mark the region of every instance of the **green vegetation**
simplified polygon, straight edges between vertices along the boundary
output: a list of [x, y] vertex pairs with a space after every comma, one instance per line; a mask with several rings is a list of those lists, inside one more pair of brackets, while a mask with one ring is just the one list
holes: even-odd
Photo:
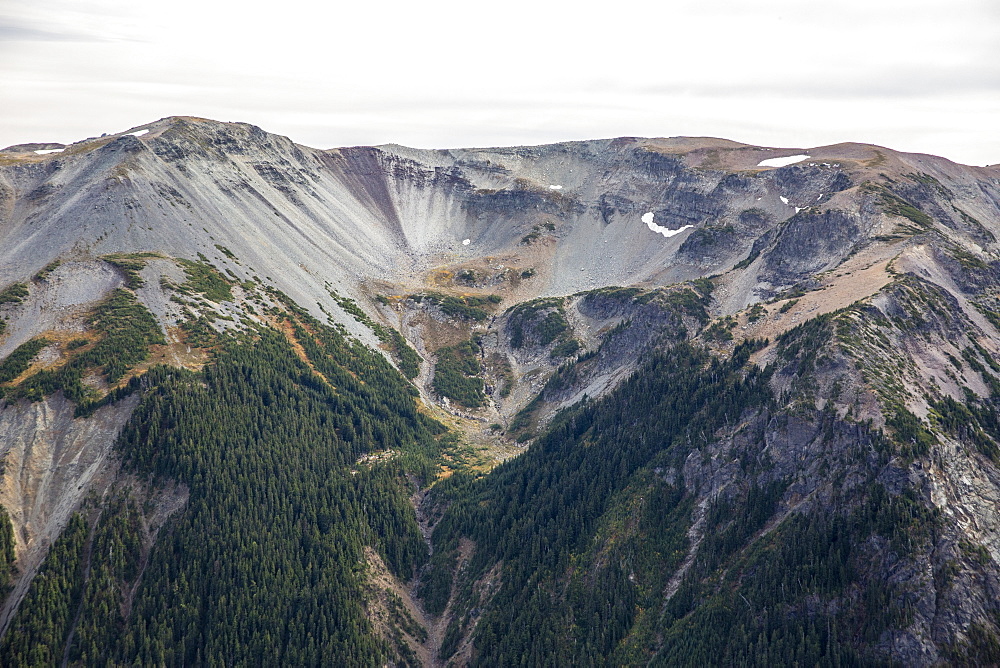
[[97, 307], [88, 324], [99, 333], [100, 338], [92, 348], [80, 351], [61, 367], [42, 370], [27, 378], [7, 393], [15, 397], [23, 397], [36, 401], [59, 390], [78, 405], [77, 410], [78, 415], [88, 414], [98, 400], [93, 390], [84, 386], [81, 380], [90, 369], [101, 371], [109, 383], [116, 383], [131, 369], [149, 358], [149, 345], [165, 343], [162, 333], [152, 314], [138, 302], [134, 294], [127, 290], [119, 288]]
[[554, 346], [550, 354], [550, 358], [557, 359], [573, 356], [582, 347], [579, 341], [573, 338], [569, 338]]
[[136, 501], [122, 492], [108, 501], [90, 538], [90, 564], [79, 605], [79, 621], [71, 631], [72, 635], [65, 655], [73, 665], [107, 665], [110, 651], [120, 639], [119, 630], [122, 621], [121, 606], [126, 599], [123, 594], [136, 584], [142, 569], [142, 517]]
[[[728, 345], [729, 355], [689, 342], [680, 317], [689, 314], [708, 324], [700, 339], [729, 343], [736, 318], [708, 319], [711, 279], [686, 288], [597, 290], [584, 298], [625, 320], [604, 335], [605, 343], [632, 326], [660, 326], [658, 345], [616, 389], [557, 413], [524, 453], [477, 478], [473, 450], [418, 410], [417, 391], [379, 354], [311, 316], [275, 290], [277, 329], [247, 323], [242, 330], [218, 334], [204, 315], [185, 324], [190, 340], [215, 349], [203, 372], [155, 366], [98, 401], [81, 381], [92, 370], [120, 382], [161, 336], [155, 322], [128, 290], [115, 291], [90, 320], [96, 333], [63, 346], [69, 361], [7, 390], [33, 397], [61, 388], [86, 411], [136, 392], [140, 402], [116, 444], [124, 485], [73, 521], [45, 562], [0, 649], [5, 665], [316, 665], [413, 665], [418, 661], [402, 636], [428, 637], [397, 596], [373, 587], [366, 551], [376, 550], [393, 575], [407, 582], [419, 577], [419, 595], [430, 614], [452, 613], [437, 661], [453, 660], [470, 637], [472, 665], [883, 665], [889, 655], [887, 639], [912, 625], [919, 600], [905, 576], [937, 549], [932, 580], [939, 593], [992, 562], [984, 546], [947, 539], [939, 512], [904, 482], [945, 432], [992, 462], [1000, 462], [1000, 365], [974, 339], [952, 357], [948, 373], [979, 373], [995, 396], [956, 401], [933, 392], [926, 423], [874, 379], [887, 419], [885, 433], [812, 400], [850, 349], [860, 373], [903, 383], [893, 351], [899, 331], [936, 331], [940, 297], [907, 281], [893, 287], [900, 308], [880, 309], [864, 303], [807, 321], [781, 335], [765, 369], [749, 361], [760, 340]], [[504, 358], [484, 359], [477, 338], [438, 350], [432, 387], [441, 396], [473, 409], [486, 403], [482, 375], [500, 380], [501, 395], [514, 374]], [[539, 299], [509, 309], [509, 330], [515, 347], [547, 345], [554, 361], [580, 353], [562, 299]], [[943, 656], [968, 664], [1000, 655], [1000, 642], [987, 626], [976, 626]], [[156, 511], [153, 490], [167, 488], [191, 494], [150, 547], [145, 526]], [[332, 294], [342, 309], [373, 330], [399, 361], [410, 349], [400, 334], [371, 320], [355, 301]], [[567, 387], [616, 352], [584, 365], [597, 351], [563, 362], [545, 390]], [[428, 552], [409, 499], [435, 479], [445, 461], [454, 474], [437, 480], [421, 509], [435, 528]], [[488, 311], [499, 297], [412, 296], [441, 308]], [[527, 438], [533, 416], [549, 416], [544, 391], [512, 421], [506, 437]], [[46, 342], [39, 338], [0, 364], [0, 379], [18, 377]], [[9, 577], [14, 530], [0, 510], [0, 588]], [[379, 596], [386, 613], [375, 622], [371, 596]], [[767, 312], [757, 303], [746, 312], [752, 322]], [[399, 366], [407, 377], [419, 371], [418, 360]]]
[[[545, 346], [557, 340], [563, 341], [569, 329], [569, 324], [564, 315], [564, 300], [560, 298], [542, 298], [519, 304], [511, 309], [510, 314], [509, 326], [511, 333], [511, 346], [516, 349], [522, 347], [525, 342], [525, 327], [532, 327], [539, 345]], [[544, 312], [544, 317], [538, 318]]]
[[530, 232], [522, 237], [519, 244], [526, 245], [530, 245], [538, 241], [545, 232], [554, 232], [556, 228], [555, 224], [551, 222], [546, 222], [541, 224], [537, 224], [533, 226]]
[[396, 330], [371, 320], [367, 315], [353, 299], [341, 296], [328, 286], [328, 291], [331, 296], [343, 310], [354, 317], [356, 321], [370, 328], [383, 344], [387, 346], [399, 366], [400, 370], [406, 378], [411, 380], [419, 374], [420, 356], [406, 341], [404, 337]]
[[90, 326], [103, 335], [93, 349], [77, 358], [88, 366], [101, 367], [109, 383], [113, 383], [123, 377], [127, 371], [148, 358], [150, 344], [166, 344], [162, 333], [153, 315], [128, 290], [116, 289], [96, 310], [89, 322]]
[[230, 260], [237, 261], [237, 257], [233, 254], [231, 250], [224, 246], [215, 243], [215, 248], [221, 252], [225, 256]]
[[[1000, 372], [1000, 364], [973, 339], [973, 347], [964, 348], [961, 352], [962, 358], [973, 370], [979, 373], [984, 382], [990, 389], [991, 396], [995, 398], [1000, 397], [1000, 381], [995, 374]], [[968, 403], [973, 404], [978, 403], [973, 397]], [[987, 361], [985, 366], [981, 360], [981, 359]]]
[[78, 608], [83, 586], [82, 577], [85, 546], [90, 532], [81, 514], [74, 514], [67, 527], [53, 545], [40, 570], [33, 580], [28, 591], [0, 645], [0, 656], [4, 657], [5, 666], [22, 666], [57, 665], [61, 663], [64, 646], [71, 630], [71, 623]]
[[972, 271], [981, 271], [988, 270], [989, 266], [986, 262], [971, 253], [960, 248], [953, 248], [949, 250], [949, 254], [960, 263], [963, 268]]
[[1000, 312], [995, 311], [980, 303], [973, 302], [973, 306], [982, 313], [985, 318], [996, 328], [1000, 329]]
[[188, 280], [176, 289], [186, 295], [200, 293], [207, 299], [213, 302], [232, 301], [231, 282], [226, 279], [202, 257], [202, 261], [197, 262], [184, 259], [177, 260], [186, 274]]
[[595, 296], [606, 297], [627, 302], [632, 301], [637, 297], [643, 294], [643, 289], [636, 287], [609, 286], [588, 291], [585, 294], [589, 296]]
[[694, 230], [685, 242], [688, 247], [714, 246], [727, 241], [735, 235], [735, 230], [734, 226], [730, 224], [722, 225], [709, 225]]
[[709, 278], [702, 277], [691, 281], [691, 283], [696, 291], [706, 300], [710, 298], [715, 288], [714, 282]]
[[[447, 574], [453, 566], [459, 537], [474, 539], [478, 549], [455, 593], [459, 604], [452, 639], [469, 629], [469, 610], [487, 606], [476, 630], [477, 665], [517, 665], [523, 661], [575, 665], [592, 661], [632, 664], [636, 662], [609, 657], [637, 622], [654, 626], [670, 570], [683, 560], [692, 501], [681, 488], [663, 483], [652, 469], [680, 462], [731, 415], [768, 400], [767, 374], [745, 365], [750, 348], [738, 348], [730, 362], [714, 361], [704, 352], [684, 344], [656, 357], [606, 399], [562, 414], [530, 450], [477, 482], [457, 474], [434, 489], [449, 507], [434, 533], [435, 549], [423, 595], [429, 610], [440, 610], [450, 594]], [[505, 564], [499, 590], [488, 601], [474, 588], [475, 579], [501, 561]], [[639, 558], [638, 546], [648, 539], [653, 550]], [[446, 641], [441, 657], [446, 660], [455, 643]], [[637, 525], [629, 519], [637, 515], [643, 519]]]
[[964, 223], [975, 231], [975, 233], [986, 239], [990, 242], [996, 242], [996, 236], [991, 232], [976, 218], [970, 215], [961, 209], [952, 204], [953, 210], [957, 212]]
[[[700, 295], [693, 290], [689, 289], [682, 289], [668, 292], [664, 298], [665, 305], [675, 308], [697, 319], [700, 323], [705, 324], [711, 319], [705, 307], [710, 303], [710, 295]], [[648, 294], [656, 294], [652, 292]]]
[[354, 300], [350, 298], [341, 296], [334, 289], [327, 287], [328, 292], [338, 305], [342, 309], [354, 318], [358, 322], [364, 324], [370, 328], [374, 327], [374, 323]]
[[739, 270], [744, 269], [748, 267], [759, 257], [760, 253], [759, 249], [752, 248], [748, 256], [733, 266], [733, 270]]
[[407, 296], [407, 298], [418, 303], [426, 303], [438, 306], [443, 313], [466, 320], [483, 321], [488, 317], [489, 313], [484, 307], [489, 308], [503, 301], [499, 295], [477, 296], [461, 296], [461, 297], [431, 292]]
[[550, 312], [541, 320], [536, 329], [540, 345], [547, 345], [553, 342], [569, 329], [569, 324], [563, 312], [557, 309]]
[[391, 591], [383, 591], [389, 616], [389, 633], [393, 648], [399, 657], [399, 665], [406, 666], [421, 666], [420, 660], [402, 635], [406, 633], [419, 642], [426, 642], [428, 635], [427, 630], [414, 619], [399, 596]]
[[101, 259], [119, 269], [123, 274], [125, 278], [126, 286], [131, 289], [135, 289], [140, 287], [144, 284], [144, 280], [140, 277], [140, 272], [146, 265], [147, 260], [151, 258], [161, 257], [158, 253], [147, 252], [126, 254], [122, 253], [103, 256]]
[[206, 315], [190, 316], [180, 323], [180, 327], [185, 333], [185, 339], [188, 344], [195, 347], [210, 349], [215, 347], [219, 339], [219, 333], [212, 325], [212, 321]]
[[[755, 502], [753, 487], [735, 507], [726, 502], [711, 509], [709, 523], [734, 519], [732, 525], [714, 525], [721, 530], [711, 549], [702, 551], [666, 610], [664, 621], [669, 624], [661, 649], [652, 662], [669, 665], [701, 663], [725, 665], [747, 661], [754, 665], [784, 665], [790, 657], [800, 657], [803, 665], [880, 665], [884, 662], [858, 651], [858, 646], [874, 647], [886, 629], [905, 626], [912, 613], [904, 599], [902, 587], [863, 579], [870, 565], [862, 545], [871, 536], [887, 539], [903, 556], [927, 538], [926, 530], [936, 520], [913, 496], [891, 496], [878, 483], [870, 483], [854, 510], [844, 514], [818, 511], [790, 516], [770, 535], [753, 546], [744, 557], [737, 558], [715, 593], [700, 574], [711, 573], [713, 564], [725, 563], [732, 546], [742, 542], [773, 502], [778, 487], [758, 488]], [[834, 613], [806, 613], [813, 601], [841, 600], [845, 605]], [[760, 513], [739, 519], [732, 510]], [[779, 615], [757, 613], [779, 609], [786, 613]], [[844, 596], [853, 591], [853, 601]]]
[[56, 269], [61, 265], [61, 261], [57, 259], [47, 265], [36, 274], [33, 278], [33, 280], [40, 281], [45, 279]]
[[946, 200], [952, 200], [954, 197], [954, 193], [940, 182], [937, 178], [925, 173], [911, 173], [903, 175], [916, 183], [933, 188], [939, 196]]
[[[964, 665], [985, 666], [1000, 665], [1000, 640], [997, 636], [987, 625], [975, 623], [968, 628], [968, 641], [948, 648], [947, 653], [956, 665]], [[993, 616], [995, 623], [998, 619], [995, 612]]]
[[47, 339], [39, 337], [31, 340], [19, 346], [5, 359], [0, 364], [0, 383], [8, 383], [28, 369], [31, 362], [41, 349], [50, 343]]
[[825, 314], [806, 321], [778, 336], [776, 349], [781, 359], [790, 365], [789, 370], [795, 372], [789, 399], [801, 399], [807, 404], [814, 399], [813, 395], [815, 388], [811, 381], [813, 373], [822, 360], [834, 333], [831, 323], [832, 315]]
[[933, 220], [930, 216], [886, 188], [882, 186], [867, 183], [867, 188], [879, 195], [879, 203], [883, 210], [888, 214], [905, 218], [911, 221], [916, 227], [905, 226], [903, 230], [914, 235], [925, 231], [932, 226]]
[[499, 398], [507, 398], [511, 394], [514, 384], [514, 372], [506, 355], [496, 354], [489, 359], [488, 368], [496, 379], [499, 386]]
[[[1000, 463], [1000, 448], [997, 444], [1000, 440], [1000, 415], [995, 407], [988, 402], [977, 401], [973, 396], [967, 403], [962, 404], [950, 397], [945, 397], [932, 405], [933, 410], [932, 419], [935, 424], [962, 442], [970, 443], [982, 454], [995, 463]], [[924, 437], [916, 454], [924, 453], [937, 440], [923, 428]]]
[[[374, 545], [394, 573], [407, 580], [426, 555], [397, 463], [349, 472], [359, 455], [390, 448], [402, 449], [414, 463], [433, 452], [432, 424], [418, 414], [408, 385], [379, 354], [349, 342], [336, 331], [297, 315], [296, 335], [315, 368], [330, 384], [326, 384], [298, 359], [287, 342], [273, 331], [260, 330], [251, 341], [231, 343], [202, 378], [174, 374], [137, 409], [138, 417], [123, 434], [121, 447], [130, 466], [191, 485], [190, 505], [174, 531], [178, 546], [155, 553], [133, 608], [144, 624], [131, 627], [120, 652], [128, 663], [191, 663], [201, 656], [219, 655], [234, 663], [315, 664], [331, 656], [350, 665], [381, 665], [387, 658], [385, 646], [375, 638], [362, 606], [362, 545]], [[197, 611], [206, 609], [214, 612], [196, 624], [187, 623]], [[171, 558], [172, 550], [183, 548], [187, 557], [180, 565]], [[170, 429], [157, 429], [167, 416], [175, 416]]]
[[480, 376], [479, 347], [472, 339], [456, 345], [439, 349], [436, 354], [436, 361], [432, 385], [436, 393], [469, 408], [475, 408], [484, 405], [486, 400], [483, 390], [483, 382]]
[[900, 445], [905, 456], [922, 456], [927, 454], [931, 446], [938, 441], [935, 437], [913, 413], [901, 406], [896, 406], [894, 411], [886, 418], [886, 425], [892, 428], [896, 440]]
[[78, 338], [70, 341], [66, 344], [66, 351], [73, 351], [85, 346], [91, 342], [86, 338]]
[[[801, 665], [882, 665], [885, 650], [879, 646], [887, 630], [907, 627], [913, 616], [905, 585], [887, 582], [878, 565], [924, 553], [940, 517], [913, 493], [891, 494], [877, 480], [892, 450], [879, 433], [844, 425], [860, 451], [878, 459], [850, 489], [836, 486], [827, 505], [784, 515], [789, 479], [778, 477], [751, 438], [744, 452], [736, 444], [729, 454], [745, 472], [710, 503], [704, 518], [704, 538], [673, 597], [663, 595], [692, 546], [688, 539], [696, 499], [679, 475], [693, 459], [715, 460], [711, 444], [732, 424], [761, 415], [760, 428], [788, 418], [775, 414], [768, 371], [747, 362], [757, 341], [738, 346], [730, 359], [717, 359], [684, 342], [658, 355], [607, 397], [563, 412], [525, 454], [500, 466], [482, 480], [456, 474], [431, 491], [445, 512], [433, 535], [434, 552], [421, 594], [429, 611], [440, 612], [450, 597], [454, 619], [445, 636], [440, 659], [449, 660], [466, 634], [474, 638], [473, 665], [785, 665], [793, 658]], [[829, 317], [808, 321], [780, 341], [781, 357], [806, 371], [833, 335]], [[452, 583], [461, 538], [474, 540], [477, 551]], [[487, 592], [480, 583], [485, 574], [499, 588]], [[842, 427], [829, 424], [831, 437]]]
[[768, 303], [775, 303], [782, 300], [789, 299], [796, 299], [806, 295], [810, 288], [803, 284], [799, 283], [780, 293], [770, 300]]
[[732, 341], [734, 337], [732, 331], [737, 326], [737, 322], [733, 316], [725, 316], [718, 319], [709, 326], [704, 332], [704, 336], [706, 340], [721, 343]]
[[28, 289], [26, 284], [22, 283], [15, 283], [0, 291], [0, 305], [9, 303], [16, 304], [23, 302], [24, 298], [28, 296]]
[[413, 380], [419, 373], [421, 358], [417, 352], [407, 343], [405, 339], [397, 330], [386, 327], [378, 326], [376, 333], [382, 341], [388, 345], [403, 375], [408, 379]]
[[799, 301], [799, 298], [791, 299], [786, 302], [778, 309], [779, 313], [785, 313], [792, 309]]
[[14, 528], [8, 513], [4, 507], [0, 505], [0, 597], [5, 597], [10, 589], [10, 581], [14, 571], [15, 553], [15, 545]]
[[530, 232], [522, 237], [519, 244], [526, 245], [530, 245], [537, 241], [541, 236], [541, 229], [539, 225], [535, 225]]
[[[287, 338], [274, 329], [260, 328], [229, 336], [217, 335], [219, 352], [200, 374], [166, 367], [152, 367], [133, 388], [143, 396], [117, 444], [126, 473], [154, 485], [180, 483], [190, 492], [186, 506], [161, 534], [147, 560], [142, 541], [142, 515], [152, 508], [127, 494], [109, 498], [91, 534], [79, 515], [52, 550], [0, 650], [7, 665], [59, 664], [64, 659], [84, 665], [198, 665], [218, 661], [229, 664], [316, 665], [335, 660], [339, 665], [380, 666], [405, 659], [403, 648], [380, 641], [363, 607], [367, 591], [364, 547], [373, 547], [396, 576], [407, 581], [426, 560], [427, 552], [410, 505], [408, 475], [425, 485], [436, 469], [442, 426], [418, 413], [413, 389], [378, 352], [365, 348], [291, 304], [285, 317], [306, 360], [301, 359]], [[358, 466], [360, 456], [391, 450], [400, 454], [382, 463]], [[419, 626], [390, 604], [401, 627], [419, 635]], [[89, 553], [89, 571], [81, 566]]]

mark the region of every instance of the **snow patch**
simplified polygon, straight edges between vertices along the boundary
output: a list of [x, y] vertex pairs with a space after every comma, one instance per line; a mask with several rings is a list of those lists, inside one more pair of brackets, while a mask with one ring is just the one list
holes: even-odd
[[809, 158], [809, 155], [793, 155], [795, 156], [790, 156], [766, 159], [759, 162], [757, 166], [764, 167], [781, 167], [800, 162]]
[[60, 148], [56, 149], [51, 149], [35, 150], [34, 153], [42, 155], [61, 152], [65, 150], [64, 148]]
[[142, 130], [141, 130], [129, 133], [128, 134], [132, 136], [139, 137], [144, 135], [149, 132], [149, 129], [144, 129]]
[[782, 202], [783, 204], [787, 205], [789, 204], [789, 200], [787, 198], [783, 196], [779, 196], [779, 198]]
[[469, 239], [465, 239], [462, 241], [462, 245], [464, 246], [468, 246], [471, 242], [471, 240]]
[[691, 225], [686, 225], [676, 230], [672, 230], [668, 228], [658, 225], [654, 221], [654, 212], [648, 212], [641, 217], [642, 222], [644, 222], [651, 231], [661, 234], [665, 237], [669, 238], [678, 234], [689, 228], [694, 227]]
[[549, 185], [549, 189], [552, 190], [560, 190], [564, 187], [562, 185], [558, 185], [552, 184], [554, 185]]

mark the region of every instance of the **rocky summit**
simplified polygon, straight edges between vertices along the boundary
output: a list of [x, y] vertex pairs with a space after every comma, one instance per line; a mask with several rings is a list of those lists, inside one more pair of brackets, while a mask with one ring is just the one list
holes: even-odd
[[865, 144], [779, 149], [708, 138], [621, 138], [510, 148], [423, 150], [393, 145], [317, 150], [246, 124], [173, 117], [75, 144], [27, 143], [0, 150], [0, 657], [2, 665], [790, 665], [991, 665], [1000, 661], [1000, 168], [976, 167]]

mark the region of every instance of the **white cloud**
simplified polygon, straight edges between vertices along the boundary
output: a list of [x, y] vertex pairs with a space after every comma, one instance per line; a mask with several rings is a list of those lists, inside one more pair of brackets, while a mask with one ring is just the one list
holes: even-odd
[[[844, 2], [818, 7], [788, 0], [645, 3], [563, 5], [516, 0], [501, 6], [448, 1], [321, 4], [296, 0], [265, 6], [176, 0], [168, 6], [111, 0], [8, 0], [0, 11], [0, 74], [4, 81], [4, 104], [0, 110], [0, 145], [32, 141], [74, 141], [85, 136], [121, 130], [175, 113], [248, 121], [316, 147], [390, 142], [433, 147], [530, 143], [622, 135], [716, 135], [756, 144], [807, 147], [843, 141], [865, 141], [977, 164], [1000, 162], [1000, 137], [992, 130], [1000, 111], [1000, 13], [987, 0]], [[44, 35], [76, 35], [76, 42]]]

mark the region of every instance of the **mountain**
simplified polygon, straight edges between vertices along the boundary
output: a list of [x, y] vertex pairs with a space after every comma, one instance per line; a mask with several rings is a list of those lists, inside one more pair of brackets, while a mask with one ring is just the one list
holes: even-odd
[[709, 138], [623, 138], [515, 148], [420, 150], [393, 145], [316, 150], [245, 124], [176, 117], [71, 145], [23, 144], [0, 151], [0, 578], [4, 583], [0, 647], [4, 665], [243, 664], [443, 665], [938, 664], [990, 664], [1000, 661], [1000, 413], [1000, 170], [862, 144], [776, 150]]

